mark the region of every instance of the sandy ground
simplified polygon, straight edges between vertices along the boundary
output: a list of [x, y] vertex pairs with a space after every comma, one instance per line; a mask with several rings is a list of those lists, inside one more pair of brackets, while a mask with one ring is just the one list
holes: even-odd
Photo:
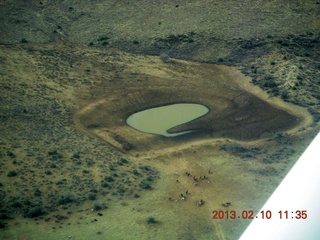
[[[68, 239], [161, 239], [236, 239], [250, 222], [240, 216], [243, 211], [258, 210], [290, 169], [319, 129], [319, 89], [320, 10], [318, 1], [291, 1], [287, 0], [255, 1], [157, 1], [141, 0], [132, 2], [107, 0], [83, 1], [26, 1], [16, 2], [4, 0], [0, 2], [0, 121], [0, 212], [0, 239]], [[202, 134], [171, 140], [139, 133], [125, 125], [125, 118], [135, 111], [177, 101], [188, 101], [206, 104], [220, 119], [216, 121], [214, 115], [176, 128], [176, 131], [193, 128], [203, 129]], [[241, 218], [212, 220], [213, 210], [236, 210]], [[159, 54], [168, 54], [169, 61], [160, 61]], [[151, 216], [157, 221], [153, 225], [146, 222]], [[228, 209], [221, 205], [229, 200], [232, 204]], [[38, 206], [44, 211], [32, 216]], [[196, 205], [200, 198], [204, 200], [204, 206]], [[181, 193], [187, 196], [186, 200], [181, 200]], [[100, 210], [91, 210], [100, 205]]]
[[[269, 196], [304, 148], [313, 129], [310, 114], [303, 108], [286, 103], [276, 98], [271, 98], [264, 92], [250, 83], [250, 78], [244, 76], [237, 68], [196, 63], [171, 59], [172, 63], [164, 63], [155, 57], [132, 55], [116, 51], [102, 51], [89, 48], [75, 48], [61, 43], [49, 45], [2, 49], [3, 68], [6, 78], [2, 88], [22, 93], [14, 99], [11, 91], [2, 93], [8, 100], [6, 107], [15, 106], [25, 95], [29, 100], [22, 103], [27, 115], [33, 112], [33, 106], [52, 101], [59, 102], [62, 119], [49, 112], [50, 104], [40, 108], [46, 113], [38, 119], [46, 119], [46, 127], [52, 128], [52, 133], [39, 127], [41, 122], [25, 121], [26, 115], [18, 123], [33, 130], [33, 135], [26, 135], [25, 128], [15, 130], [20, 136], [19, 140], [11, 134], [2, 139], [3, 174], [7, 174], [12, 168], [8, 151], [14, 151], [18, 158], [25, 158], [33, 164], [27, 165], [23, 161], [15, 163], [21, 166], [17, 171], [19, 175], [28, 169], [37, 173], [25, 174], [25, 178], [18, 178], [13, 182], [6, 176], [1, 177], [5, 189], [16, 186], [6, 199], [10, 199], [24, 185], [20, 180], [30, 182], [31, 189], [26, 192], [32, 197], [35, 187], [57, 196], [73, 188], [75, 198], [95, 187], [104, 193], [99, 183], [112, 171], [102, 166], [118, 162], [124, 157], [130, 160], [128, 167], [116, 164], [117, 174], [131, 173], [137, 168], [142, 178], [130, 177], [132, 182], [147, 177], [137, 166], [150, 166], [158, 172], [152, 183], [152, 190], [141, 190], [136, 184], [128, 188], [140, 194], [139, 198], [132, 198], [132, 194], [124, 195], [98, 195], [99, 202], [106, 202], [109, 208], [98, 211], [104, 216], [97, 215], [97, 211], [92, 211], [92, 202], [85, 200], [77, 204], [62, 205], [45, 217], [38, 218], [35, 225], [26, 219], [21, 219], [18, 214], [2, 234], [4, 239], [40, 239], [45, 233], [48, 239], [70, 235], [77, 239], [86, 239], [93, 235], [102, 239], [106, 236], [127, 239], [123, 232], [131, 231], [130, 238], [145, 239], [151, 238], [166, 239], [171, 236], [176, 239], [232, 239], [240, 234], [250, 221], [241, 217], [241, 212], [250, 210], [257, 211]], [[278, 124], [268, 120], [258, 124], [256, 131], [261, 133], [252, 138], [239, 139], [228, 136], [196, 136], [177, 141], [154, 138], [123, 125], [126, 116], [139, 109], [160, 104], [142, 94], [136, 98], [139, 87], [132, 82], [149, 81], [151, 88], [170, 98], [154, 98], [162, 101], [195, 100], [198, 93], [203, 93], [199, 100], [209, 106], [227, 106], [229, 112], [234, 111], [231, 102], [234, 93], [244, 92], [248, 101], [261, 101], [267, 109], [257, 109], [256, 113], [282, 114], [284, 123], [289, 125], [264, 135], [259, 127], [267, 123], [270, 129]], [[103, 121], [89, 122], [93, 119], [104, 119], [105, 114], [92, 116], [91, 111], [99, 113], [100, 109], [113, 112], [107, 119], [110, 125], [103, 130], [109, 131], [109, 138], [99, 135]], [[225, 219], [212, 220], [213, 210], [232, 210], [238, 211], [240, 217], [235, 220]], [[204, 90], [200, 85], [214, 83], [213, 93], [225, 92], [225, 99], [218, 104], [210, 98], [211, 88]], [[33, 149], [38, 156], [43, 151], [46, 165], [33, 162], [35, 157], [23, 155], [23, 149]], [[36, 149], [27, 144], [37, 134], [45, 134], [48, 140]], [[81, 159], [89, 158], [97, 164], [75, 167], [79, 158], [74, 154], [78, 150]], [[55, 148], [68, 161], [58, 161], [45, 154]], [[124, 149], [124, 143], [131, 143], [139, 139], [139, 149]], [[70, 182], [61, 189], [52, 183], [67, 177]], [[183, 90], [173, 98], [169, 93], [185, 82]], [[14, 117], [6, 118], [7, 132], [11, 132]], [[47, 174], [49, 161], [55, 161], [57, 170], [50, 169], [52, 175]], [[152, 215], [158, 223], [147, 225], [146, 221]], [[213, 118], [208, 117], [201, 125], [211, 126]], [[66, 215], [71, 212], [65, 220], [44, 220]], [[129, 104], [128, 108], [107, 109], [111, 107], [119, 107], [125, 103]], [[221, 205], [228, 201], [233, 203], [228, 209]], [[11, 144], [20, 144], [21, 148], [9, 148]], [[205, 204], [200, 207], [196, 204], [202, 198]], [[113, 189], [120, 188], [123, 181], [119, 177], [119, 184]], [[38, 66], [32, 71], [25, 71], [32, 66]], [[212, 80], [206, 77], [215, 75], [219, 76]], [[87, 181], [92, 181], [91, 185], [81, 185]], [[33, 97], [38, 97], [38, 101], [29, 101]], [[235, 121], [231, 116], [224, 121]], [[59, 79], [50, 77], [59, 73]], [[239, 118], [244, 125], [248, 120]], [[48, 204], [50, 200], [44, 197], [43, 201]], [[192, 88], [194, 96], [188, 96]], [[108, 161], [104, 160], [103, 155], [108, 156]], [[39, 94], [39, 88], [46, 91]], [[220, 119], [225, 116], [221, 110]], [[34, 233], [33, 228], [41, 229]], [[46, 51], [48, 57], [42, 57]], [[52, 179], [47, 182], [42, 179]], [[241, 130], [234, 131], [241, 134]]]

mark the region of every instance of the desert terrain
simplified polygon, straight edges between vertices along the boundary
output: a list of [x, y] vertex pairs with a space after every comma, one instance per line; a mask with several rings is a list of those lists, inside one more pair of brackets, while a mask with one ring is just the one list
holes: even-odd
[[[0, 239], [237, 239], [249, 223], [250, 219], [212, 219], [214, 210], [234, 210], [241, 215], [242, 211], [258, 211], [281, 181], [319, 130], [320, 110], [319, 106], [320, 92], [320, 5], [318, 1], [175, 1], [85, 1], [65, 1], [58, 4], [50, 1], [23, 1], [14, 4], [10, 1], [0, 1], [0, 120]], [[171, 138], [139, 132], [126, 124], [127, 117], [136, 112], [159, 106], [184, 102], [203, 104], [209, 108], [209, 114], [194, 121], [174, 127], [171, 131], [197, 130], [191, 133]]]

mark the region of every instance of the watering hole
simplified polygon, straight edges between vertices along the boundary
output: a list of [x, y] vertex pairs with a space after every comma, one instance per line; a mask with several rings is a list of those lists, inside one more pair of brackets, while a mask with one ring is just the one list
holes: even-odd
[[191, 132], [192, 130], [188, 131], [184, 131], [176, 133], [172, 133], [168, 132], [172, 128], [179, 125], [192, 121], [198, 118], [207, 114], [210, 110], [205, 106], [200, 104], [188, 103], [178, 103], [169, 105], [152, 108], [137, 112], [129, 116], [126, 121], [129, 126], [141, 132], [162, 135], [168, 137], [173, 137]]
[[[173, 68], [166, 68], [169, 75], [159, 74], [156, 70], [152, 71], [153, 65], [145, 65], [151, 69], [142, 71], [147, 71], [148, 79], [150, 87], [146, 87], [144, 82], [139, 80], [143, 78], [143, 74], [134, 75], [136, 79], [129, 78], [130, 81], [116, 85], [112, 82], [102, 81], [101, 86], [92, 88], [81, 93], [76, 101], [80, 104], [74, 115], [74, 119], [77, 126], [87, 132], [105, 141], [119, 150], [133, 155], [152, 150], [171, 148], [193, 142], [217, 139], [231, 139], [241, 141], [250, 141], [272, 137], [278, 132], [296, 131], [303, 126], [307, 126], [306, 116], [310, 116], [299, 109], [285, 103], [268, 98], [259, 89], [246, 83], [248, 79], [240, 72], [234, 68], [221, 65], [198, 64], [178, 62]], [[188, 69], [188, 77], [184, 76], [185, 69]]]

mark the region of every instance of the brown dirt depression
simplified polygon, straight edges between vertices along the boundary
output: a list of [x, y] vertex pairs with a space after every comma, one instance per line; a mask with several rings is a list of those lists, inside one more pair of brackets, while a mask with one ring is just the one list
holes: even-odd
[[[130, 61], [129, 67], [117, 72], [117, 81], [100, 81], [98, 86], [92, 87], [79, 95], [81, 105], [76, 112], [74, 118], [78, 126], [87, 132], [93, 134], [106, 141], [120, 150], [135, 152], [159, 149], [175, 146], [198, 139], [199, 140], [223, 138], [246, 141], [255, 140], [294, 128], [303, 122], [303, 117], [287, 105], [282, 103], [282, 106], [264, 97], [253, 93], [254, 90], [242, 87], [249, 80], [235, 68], [220, 65], [202, 64], [178, 60], [172, 60], [167, 63], [163, 63], [158, 59], [150, 57], [149, 61], [138, 57], [136, 61]], [[133, 113], [150, 108], [174, 103], [198, 103], [207, 106], [210, 110], [207, 115], [188, 123], [177, 126], [171, 129], [172, 133], [190, 130], [194, 132], [172, 138], [139, 132], [126, 124], [126, 118]]]

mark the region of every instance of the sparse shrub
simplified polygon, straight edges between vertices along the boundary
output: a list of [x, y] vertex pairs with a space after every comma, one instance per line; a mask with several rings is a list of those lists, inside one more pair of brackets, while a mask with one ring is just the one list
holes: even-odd
[[147, 165], [142, 165], [144, 166], [139, 166], [139, 169], [146, 171], [150, 171], [153, 169], [151, 167]]
[[92, 200], [96, 200], [96, 195], [91, 193], [90, 194], [89, 192], [88, 199], [94, 201]]
[[82, 172], [85, 174], [89, 173], [89, 171], [84, 169]]
[[1, 220], [0, 222], [0, 228], [4, 228], [5, 226], [5, 225]]
[[16, 157], [15, 154], [10, 151], [8, 151], [7, 153], [7, 157], [8, 156], [12, 158], [15, 158]]
[[6, 213], [2, 213], [0, 216], [0, 220], [3, 220], [10, 219], [10, 218]]
[[225, 144], [220, 146], [219, 149], [220, 150], [229, 151], [233, 153], [233, 154], [240, 155], [241, 158], [252, 158], [256, 155], [261, 154], [261, 150], [259, 147], [255, 147], [247, 148], [243, 147], [239, 144], [235, 143], [236, 144]]
[[139, 176], [139, 171], [138, 173], [137, 169], [133, 169], [132, 172], [133, 174], [137, 176], [138, 174]]
[[23, 202], [24, 205], [29, 206], [33, 203], [28, 199], [25, 199]]
[[47, 175], [52, 175], [52, 172], [50, 170], [46, 170], [45, 173]]
[[56, 168], [56, 165], [53, 163], [49, 163], [48, 167], [52, 168]]
[[42, 192], [38, 189], [36, 189], [34, 193], [35, 196], [41, 196], [42, 194]]
[[243, 158], [253, 158], [254, 156], [254, 154], [252, 152], [248, 151], [244, 153], [240, 156]]
[[72, 193], [66, 193], [65, 195], [61, 196], [61, 197], [58, 201], [59, 204], [63, 205], [68, 203], [73, 202]]
[[162, 53], [161, 55], [160, 53], [159, 59], [164, 62], [167, 63], [168, 62], [170, 58], [169, 55], [165, 54], [166, 53]]
[[108, 182], [113, 182], [114, 180], [115, 179], [111, 176], [107, 176], [107, 178], [106, 176], [104, 180]]
[[272, 158], [268, 157], [267, 158], [263, 158], [262, 162], [264, 163], [268, 163], [268, 164], [273, 162]]
[[53, 149], [55, 150], [52, 150], [48, 151], [48, 155], [50, 156], [59, 154], [58, 153], [57, 150]]
[[153, 181], [154, 176], [153, 178], [153, 176], [149, 176], [145, 179], [148, 181]]
[[103, 181], [101, 182], [101, 186], [105, 188], [109, 188], [110, 186], [107, 182]]
[[135, 195], [132, 197], [137, 198], [139, 198], [141, 196], [137, 194], [133, 194]]
[[95, 211], [101, 210], [102, 208], [102, 204], [98, 202], [95, 202], [93, 208]]
[[147, 222], [148, 224], [152, 224], [157, 223], [157, 222], [154, 217], [150, 216], [152, 217], [148, 217]]
[[69, 218], [68, 217], [58, 214], [57, 216], [56, 214], [56, 219], [59, 221], [65, 219]]
[[264, 79], [268, 81], [273, 80], [273, 76], [272, 75], [267, 73], [267, 74], [264, 75]]
[[124, 193], [125, 191], [124, 187], [121, 185], [120, 187], [119, 185], [117, 192], [120, 193]]
[[56, 185], [63, 185], [65, 181], [64, 180], [60, 180], [56, 182]]
[[7, 177], [12, 177], [17, 176], [17, 172], [15, 171], [9, 171], [7, 175]]
[[277, 86], [277, 85], [274, 80], [270, 79], [272, 80], [269, 80], [265, 82], [264, 82], [263, 86], [266, 87], [272, 88]]
[[73, 158], [79, 159], [80, 157], [79, 153], [75, 153], [72, 155], [72, 159]]
[[124, 158], [122, 158], [116, 162], [118, 163], [116, 164], [121, 165], [129, 163], [128, 162], [128, 160]]
[[152, 189], [152, 187], [149, 181], [143, 180], [142, 180], [139, 185], [139, 187], [142, 187], [140, 188], [148, 190]]
[[41, 206], [37, 206], [35, 207], [30, 209], [23, 215], [28, 218], [32, 218], [37, 217], [46, 213], [47, 212], [44, 212]]
[[4, 184], [0, 182], [0, 187], [4, 186], [2, 185]]
[[288, 97], [288, 91], [284, 89], [280, 90], [280, 95], [282, 99], [287, 99]]
[[22, 203], [18, 202], [19, 201], [15, 201], [10, 205], [14, 208], [21, 208], [23, 206]]
[[95, 163], [96, 162], [91, 159], [87, 158], [85, 160], [87, 168], [88, 167], [90, 167], [94, 165]]
[[291, 44], [286, 40], [278, 40], [278, 43], [282, 45], [283, 46], [288, 46]]
[[282, 132], [277, 132], [275, 136], [276, 139], [279, 139], [285, 136], [286, 134]]
[[278, 171], [273, 167], [269, 167], [269, 166], [265, 168], [258, 171], [258, 173], [264, 176], [269, 176], [278, 175]]

